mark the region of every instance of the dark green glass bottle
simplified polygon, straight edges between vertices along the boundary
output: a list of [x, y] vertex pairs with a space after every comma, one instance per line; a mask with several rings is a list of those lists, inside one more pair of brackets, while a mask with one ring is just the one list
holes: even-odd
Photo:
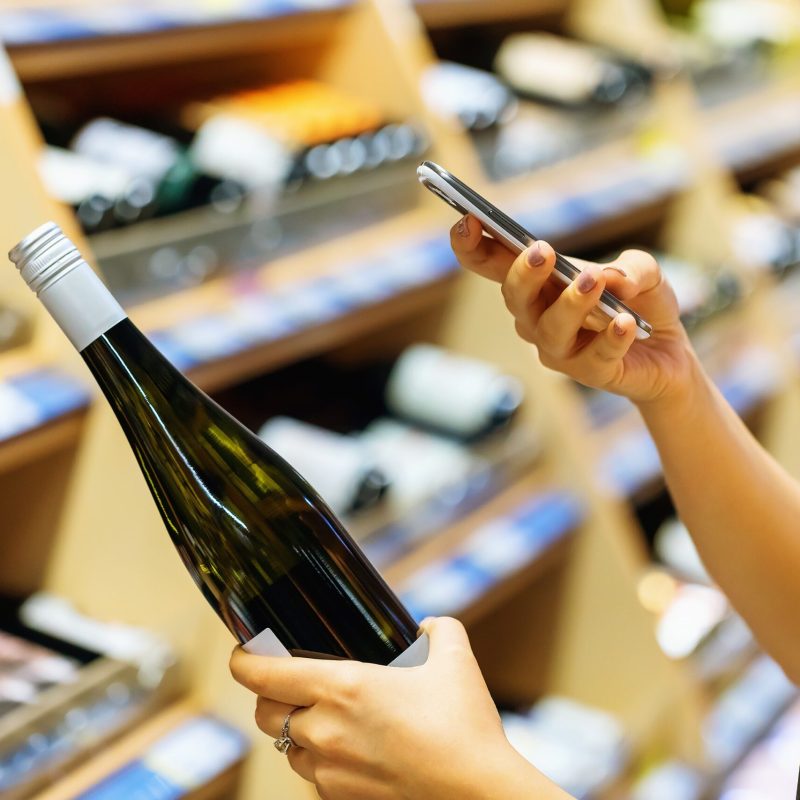
[[382, 664], [417, 664], [425, 660], [427, 641], [418, 638], [415, 621], [310, 485], [288, 464], [175, 369], [129, 319], [61, 230], [51, 223], [34, 231], [9, 254], [27, 281], [80, 352], [114, 410], [130, 444], [180, 557], [205, 597], [239, 641], [256, 652], [357, 659]]

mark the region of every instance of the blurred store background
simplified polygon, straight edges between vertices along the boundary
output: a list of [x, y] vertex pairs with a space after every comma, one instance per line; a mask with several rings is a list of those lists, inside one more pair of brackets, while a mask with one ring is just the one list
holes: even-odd
[[[414, 170], [423, 157], [435, 159], [566, 253], [604, 260], [633, 245], [655, 251], [675, 288], [694, 343], [725, 395], [767, 448], [800, 476], [800, 5], [794, 0], [143, 0], [134, 2], [31, 1], [0, 4], [0, 250], [52, 217], [78, 238], [114, 293], [169, 358], [310, 478], [418, 618], [446, 613], [464, 620], [513, 744], [574, 796], [588, 800], [763, 800], [793, 796], [800, 745], [800, 698], [709, 578], [669, 500], [655, 447], [628, 401], [578, 386], [544, 370], [516, 336], [492, 285], [459, 273], [447, 241], [453, 213], [419, 187]], [[9, 266], [0, 272], [0, 790], [2, 798], [219, 798], [309, 800], [315, 792], [294, 775], [252, 724], [252, 699], [227, 676], [230, 639], [183, 572], [120, 432], [73, 354]]]

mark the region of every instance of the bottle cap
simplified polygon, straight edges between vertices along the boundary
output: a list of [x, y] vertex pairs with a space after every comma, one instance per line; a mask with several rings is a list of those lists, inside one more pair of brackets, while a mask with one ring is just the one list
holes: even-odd
[[82, 257], [74, 245], [65, 235], [59, 226], [51, 221], [38, 227], [19, 242], [9, 253], [9, 258], [18, 268], [22, 277], [28, 285], [37, 295], [48, 286], [71, 271], [83, 261]]

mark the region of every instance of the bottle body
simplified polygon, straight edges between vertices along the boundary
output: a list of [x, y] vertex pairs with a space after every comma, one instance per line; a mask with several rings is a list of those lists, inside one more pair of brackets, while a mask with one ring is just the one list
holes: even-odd
[[[75, 296], [70, 306], [63, 294], [79, 274], [81, 285], [95, 281], [97, 297], [113, 300], [85, 262], [68, 271], [70, 254], [58, 251], [55, 260], [66, 273], [56, 281], [38, 274], [23, 275], [76, 345], [113, 408], [131, 446], [179, 555], [204, 596], [240, 642], [246, 643], [268, 630], [289, 654], [354, 659], [389, 665], [416, 641], [417, 624], [316, 493], [288, 464], [178, 372], [120, 311], [105, 314], [106, 322], [86, 331], [86, 320], [103, 303], [99, 300], [87, 310]], [[35, 273], [47, 258], [39, 251], [32, 263]], [[71, 327], [82, 311], [83, 328], [78, 336]]]

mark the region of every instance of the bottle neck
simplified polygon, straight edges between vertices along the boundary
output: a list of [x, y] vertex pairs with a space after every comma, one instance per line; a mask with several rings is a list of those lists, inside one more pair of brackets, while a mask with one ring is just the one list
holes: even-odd
[[78, 265], [39, 292], [39, 298], [78, 351], [81, 351], [112, 327], [127, 317], [126, 313], [89, 265], [82, 260]]

